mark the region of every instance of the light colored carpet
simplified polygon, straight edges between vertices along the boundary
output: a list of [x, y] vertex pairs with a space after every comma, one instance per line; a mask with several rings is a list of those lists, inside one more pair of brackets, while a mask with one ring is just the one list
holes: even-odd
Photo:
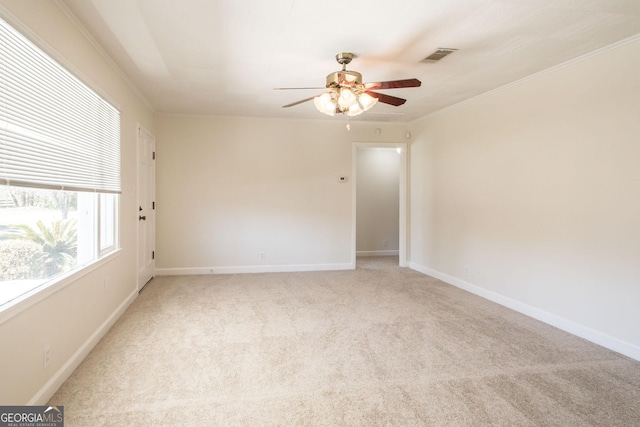
[[409, 269], [397, 267], [397, 258], [359, 258], [356, 271], [167, 277], [156, 277], [49, 402], [65, 406], [66, 426], [164, 426], [293, 425], [362, 426], [394, 425], [513, 426], [640, 426], [640, 363], [558, 330]]

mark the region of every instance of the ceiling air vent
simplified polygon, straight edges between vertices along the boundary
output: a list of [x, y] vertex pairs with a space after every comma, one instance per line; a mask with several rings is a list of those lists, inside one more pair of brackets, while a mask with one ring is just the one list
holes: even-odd
[[458, 49], [444, 48], [438, 48], [436, 51], [424, 59], [423, 62], [434, 62], [438, 61], [452, 53], [456, 51]]

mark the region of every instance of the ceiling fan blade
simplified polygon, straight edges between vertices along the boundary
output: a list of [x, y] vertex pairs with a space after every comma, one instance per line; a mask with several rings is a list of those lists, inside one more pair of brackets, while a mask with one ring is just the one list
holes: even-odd
[[289, 87], [285, 88], [273, 88], [273, 90], [309, 90], [307, 89], [320, 90], [325, 89], [325, 87]]
[[406, 99], [401, 98], [388, 95], [380, 93], [370, 91], [366, 91], [366, 93], [373, 97], [377, 98], [379, 102], [380, 102], [395, 106], [399, 106], [405, 103]]
[[316, 95], [305, 99], [294, 102], [283, 106], [282, 108], [286, 108], [294, 106], [302, 103], [307, 102], [314, 99], [314, 98], [319, 95]]
[[414, 78], [412, 79], [397, 80], [391, 81], [377, 82], [365, 83], [364, 85], [366, 89], [393, 89], [400, 88], [421, 87], [421, 81]]

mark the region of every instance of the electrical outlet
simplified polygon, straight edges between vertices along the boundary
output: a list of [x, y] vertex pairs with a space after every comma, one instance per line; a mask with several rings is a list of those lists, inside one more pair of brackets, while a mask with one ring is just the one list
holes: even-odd
[[103, 291], [106, 293], [108, 290], [108, 279], [106, 278], [104, 278], [103, 287]]
[[465, 277], [469, 278], [470, 276], [469, 267], [467, 266], [464, 267]]
[[387, 248], [388, 246], [388, 240], [383, 240], [382, 243], [383, 248]]
[[52, 345], [48, 344], [44, 346], [43, 353], [43, 368], [47, 368], [49, 365], [51, 361], [51, 346]]
[[260, 260], [264, 260], [266, 259], [266, 255], [265, 252], [260, 252], [259, 256]]

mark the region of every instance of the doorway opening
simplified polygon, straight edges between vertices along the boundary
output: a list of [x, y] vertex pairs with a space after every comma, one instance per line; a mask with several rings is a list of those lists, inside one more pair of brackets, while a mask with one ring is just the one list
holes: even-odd
[[406, 267], [406, 174], [407, 148], [406, 143], [353, 143], [353, 210], [352, 261], [355, 269], [357, 260], [364, 264], [374, 264], [378, 262], [386, 264], [392, 261], [402, 267]]

